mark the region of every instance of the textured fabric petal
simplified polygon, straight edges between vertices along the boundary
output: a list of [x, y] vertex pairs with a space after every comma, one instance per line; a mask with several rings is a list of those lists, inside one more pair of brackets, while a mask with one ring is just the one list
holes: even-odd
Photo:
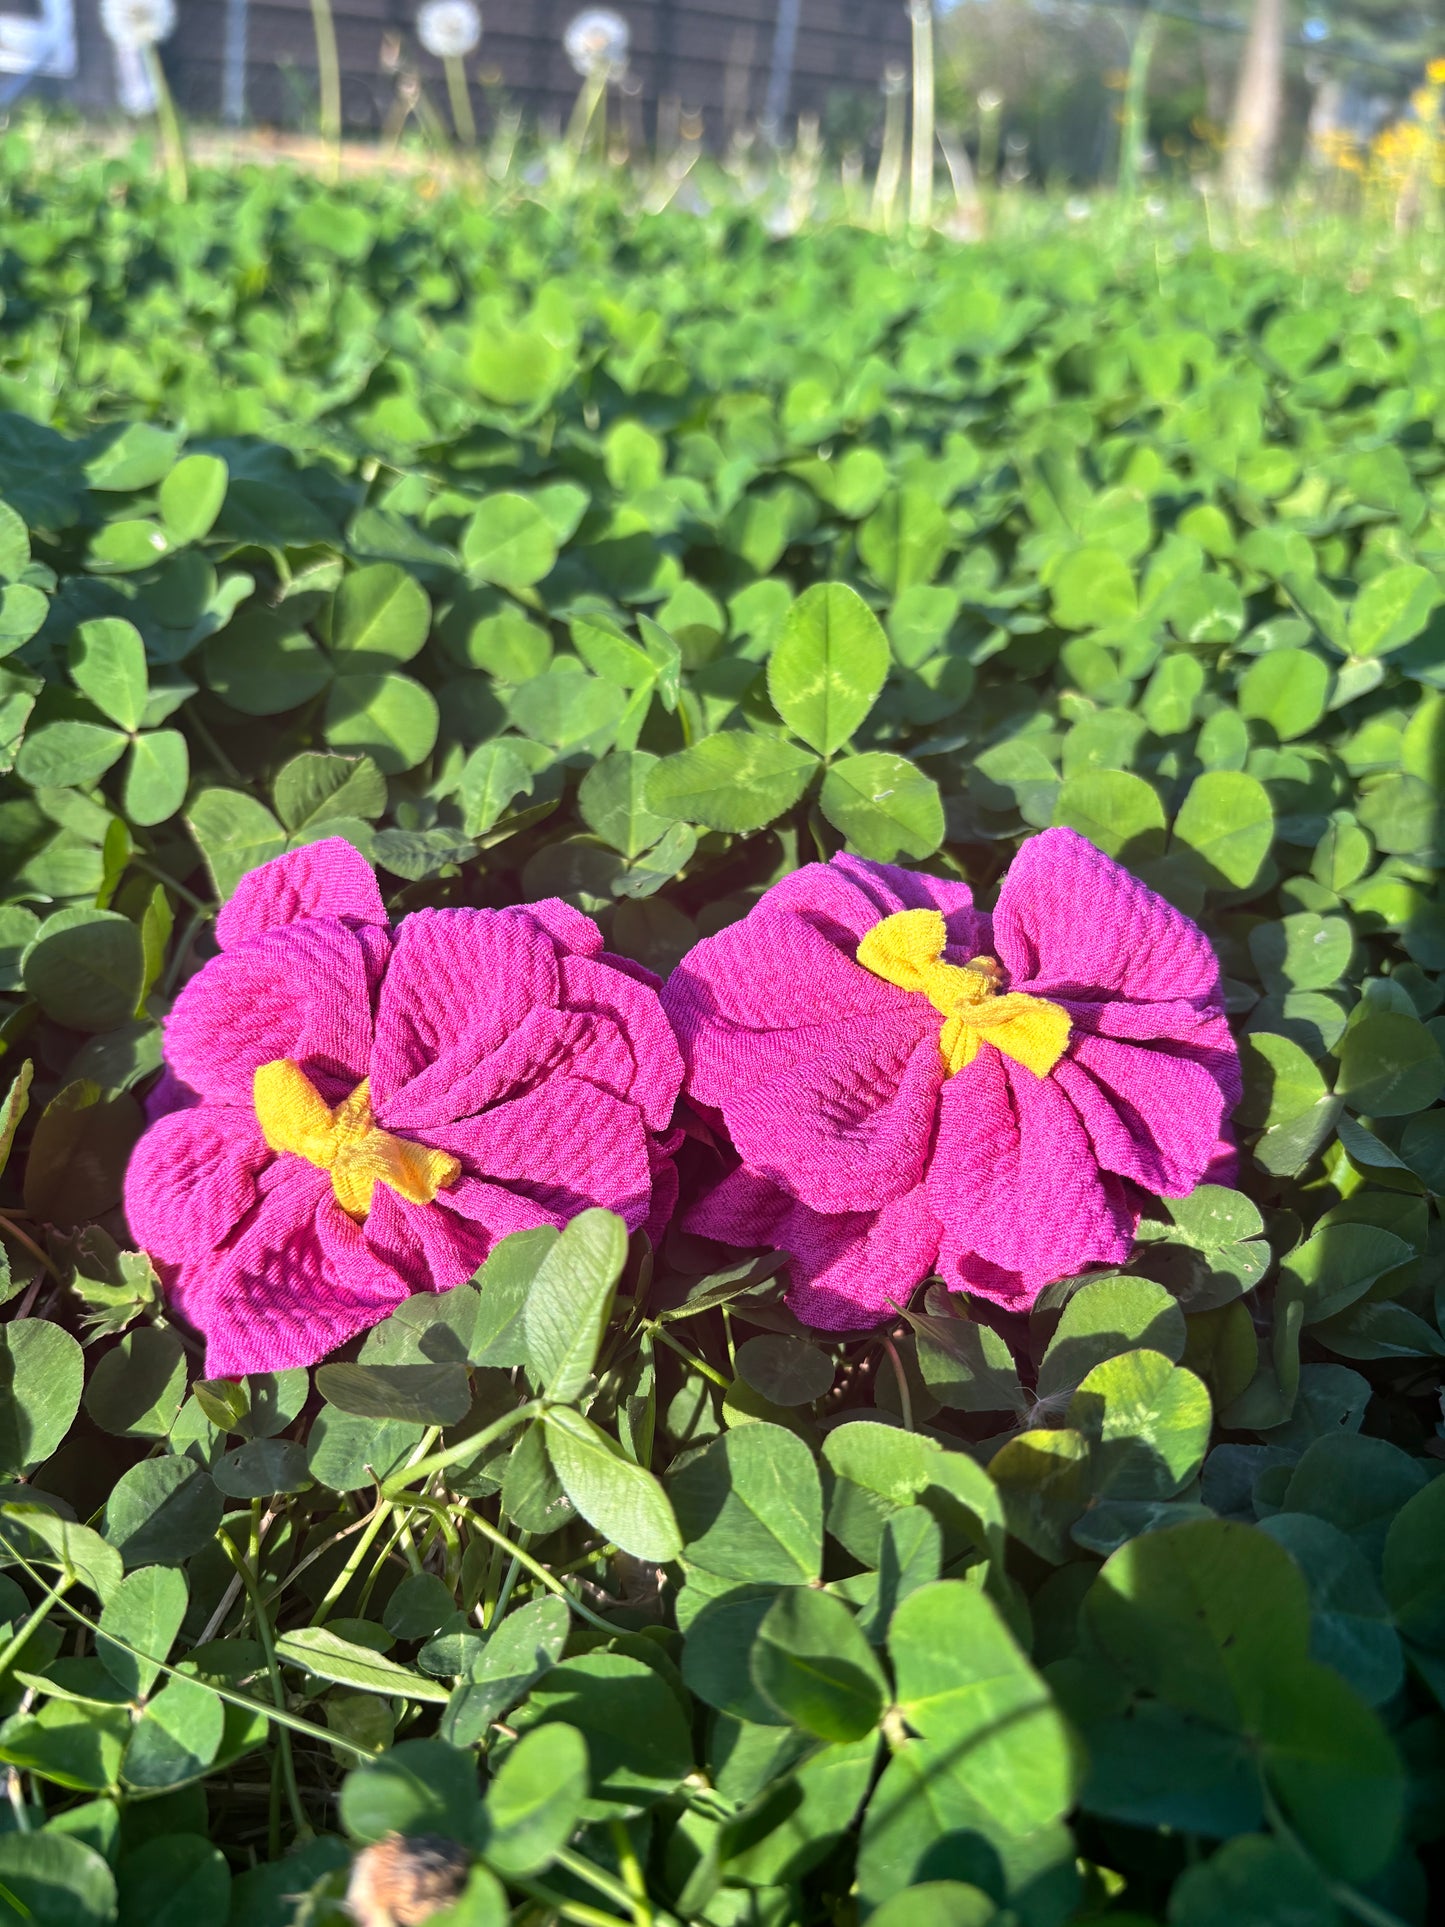
[[366, 1075], [372, 1042], [372, 989], [379, 948], [369, 932], [366, 939], [339, 922], [302, 921], [251, 939], [213, 959], [182, 990], [165, 1025], [165, 1052], [173, 1073], [207, 1100], [250, 1106], [254, 1073], [261, 1064], [283, 1057], [297, 1061], [332, 1103], [345, 1095]]
[[661, 1148], [657, 1139], [649, 1137], [648, 1146], [652, 1190], [650, 1208], [642, 1229], [655, 1249], [659, 1245], [676, 1210], [680, 1193], [680, 1179], [673, 1156]]
[[726, 1097], [725, 1113], [732, 1138], [745, 1164], [777, 1180], [803, 1204], [822, 1212], [873, 1210], [913, 1189], [922, 1179], [930, 1150], [944, 1069], [937, 1038], [938, 1020], [921, 998], [895, 992], [896, 1007], [884, 1016], [838, 1023], [810, 1054], [768, 1075], [740, 1081]]
[[1225, 1112], [1225, 1099], [1218, 1083], [1204, 1066], [1175, 1053], [1085, 1035], [1077, 1037], [1067, 1056], [1056, 1066], [1053, 1076], [1082, 1121], [1101, 1167], [1164, 1196], [1184, 1196], [1200, 1182], [1215, 1152]]
[[360, 1228], [335, 1205], [327, 1175], [293, 1158], [285, 1180], [268, 1194], [229, 1250], [214, 1264], [187, 1280], [184, 1298], [186, 1313], [207, 1339], [206, 1375], [221, 1378], [308, 1365], [387, 1315], [410, 1293], [404, 1281], [364, 1243]]
[[385, 925], [386, 914], [374, 870], [353, 845], [341, 838], [327, 838], [275, 858], [243, 877], [229, 901], [221, 908], [216, 921], [217, 938], [222, 950], [229, 950], [248, 939], [306, 918], [343, 918]]
[[647, 1137], [636, 1109], [581, 1079], [559, 1076], [523, 1096], [498, 1105], [476, 1117], [429, 1131], [427, 1142], [461, 1158], [465, 1175], [491, 1181], [568, 1218], [593, 1205], [619, 1212], [634, 1230], [645, 1221], [652, 1201]]
[[1239, 1171], [1239, 1152], [1227, 1126], [1213, 1150], [1210, 1160], [1201, 1179], [1200, 1183], [1229, 1187], [1237, 1186]]
[[553, 1220], [545, 1213], [495, 1186], [463, 1178], [429, 1205], [413, 1205], [392, 1192], [380, 1190], [363, 1228], [366, 1241], [417, 1290], [446, 1291], [470, 1278], [487, 1256], [497, 1239], [510, 1231]]
[[163, 1067], [159, 1076], [144, 1100], [144, 1106], [147, 1123], [153, 1123], [173, 1112], [191, 1108], [200, 1102], [199, 1095], [175, 1075], [168, 1065]]
[[547, 898], [528, 904], [522, 912], [553, 938], [559, 952], [579, 956], [596, 956], [603, 952], [604, 941], [600, 929], [593, 920], [560, 898]]
[[1071, 995], [1097, 1001], [1110, 997], [1145, 1003], [1184, 999], [1203, 1006], [1217, 1003], [1220, 968], [1206, 937], [1192, 921], [1072, 830], [1054, 827], [1028, 840], [1018, 852], [1000, 890], [993, 921], [994, 953], [1009, 971], [1010, 987], [1066, 1000]]
[[[669, 1126], [682, 1082], [683, 1060], [675, 1037], [655, 990], [598, 960], [567, 956], [559, 961], [560, 1001], [567, 1010], [594, 1014], [607, 1020], [633, 1066], [623, 1082], [621, 1054], [615, 1070], [592, 1069], [586, 1073], [616, 1095], [637, 1103], [649, 1128], [661, 1131]], [[607, 1035], [599, 1026], [598, 1038]]]
[[596, 953], [599, 962], [614, 971], [619, 972], [654, 991], [660, 991], [663, 979], [654, 971], [636, 960], [605, 950]]
[[203, 1258], [222, 1243], [257, 1201], [256, 1177], [273, 1158], [255, 1121], [242, 1107], [199, 1106], [173, 1111], [155, 1123], [138, 1141], [126, 1171], [124, 1205], [127, 1222], [135, 1241], [152, 1256], [173, 1264]]
[[538, 1006], [527, 1013], [496, 1050], [459, 1076], [453, 1085], [443, 1088], [412, 1081], [375, 1109], [379, 1119], [387, 1129], [423, 1133], [477, 1113], [505, 1099], [523, 1094], [555, 1075], [584, 1072], [600, 1049], [604, 1061], [620, 1052], [631, 1062], [624, 1043], [608, 1040], [599, 1046], [597, 1018]]
[[945, 918], [949, 943], [975, 951], [980, 925], [987, 923], [974, 908], [970, 886], [957, 880], [937, 878], [849, 854], [839, 854], [826, 864], [806, 865], [783, 879], [762, 900], [771, 910], [802, 915], [829, 934], [851, 956], [867, 931], [884, 918], [903, 910], [923, 908], [938, 910]]
[[789, 1252], [791, 1281], [787, 1302], [798, 1318], [821, 1330], [857, 1331], [891, 1318], [935, 1267], [940, 1228], [921, 1185], [878, 1211], [830, 1215], [810, 1211], [765, 1177], [743, 1165], [724, 1179], [683, 1217], [684, 1230], [728, 1244], [769, 1246]]
[[690, 1098], [726, 1110], [730, 1095], [743, 1085], [807, 1059], [854, 1017], [886, 1022], [891, 1014], [917, 1006], [917, 1023], [938, 1021], [923, 999], [914, 1000], [866, 970], [811, 923], [762, 907], [695, 947], [672, 974], [663, 990], [663, 1005], [682, 1046]]
[[1134, 1227], [1121, 1185], [1106, 1183], [1081, 1120], [1054, 1077], [1041, 1079], [985, 1048], [968, 1068], [947, 1082], [941, 1103], [938, 1139], [925, 1188], [942, 1228], [940, 1270], [948, 1284], [1024, 1307], [1047, 1285], [1094, 1263], [1119, 1264], [1127, 1255]]
[[551, 938], [526, 914], [511, 910], [420, 910], [407, 917], [399, 927], [379, 1002], [374, 1053], [370, 1065], [372, 1101], [378, 1115], [402, 1128], [422, 1128], [466, 1114], [459, 1106], [458, 1084], [504, 1042], [534, 1007], [557, 1004], [557, 961]]

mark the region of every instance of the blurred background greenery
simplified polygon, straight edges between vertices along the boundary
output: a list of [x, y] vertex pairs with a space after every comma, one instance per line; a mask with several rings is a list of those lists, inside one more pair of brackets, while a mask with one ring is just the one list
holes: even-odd
[[915, 213], [920, 124], [939, 175], [970, 208], [977, 187], [1076, 192], [1218, 186], [1233, 205], [1255, 206], [1292, 183], [1343, 195], [1379, 190], [1396, 226], [1423, 220], [1442, 179], [1439, 79], [1445, 78], [1445, 0], [985, 0], [626, 0], [614, 9], [514, 0], [493, 8], [449, 0], [179, 0], [34, 0], [39, 11], [0, 16], [0, 107], [102, 124], [166, 114], [172, 96], [189, 126], [368, 139], [433, 154], [481, 143], [491, 173], [560, 140], [621, 166], [679, 155], [720, 160], [755, 191], [803, 171], [823, 193], [861, 178], [883, 186], [871, 202], [892, 207], [906, 170]]

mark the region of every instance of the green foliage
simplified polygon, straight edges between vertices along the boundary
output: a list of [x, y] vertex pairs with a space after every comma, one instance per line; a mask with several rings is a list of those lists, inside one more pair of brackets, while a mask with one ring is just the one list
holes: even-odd
[[[441, 1836], [469, 1866], [456, 1927], [556, 1919], [763, 1926], [1428, 1922], [1445, 1683], [1445, 1482], [1439, 1478], [1445, 1011], [1445, 509], [1436, 443], [1445, 354], [1435, 312], [1365, 270], [1358, 285], [1256, 255], [1038, 241], [913, 249], [845, 225], [780, 244], [727, 210], [624, 220], [607, 200], [418, 198], [413, 183], [321, 187], [278, 169], [208, 176], [175, 208], [120, 160], [29, 180], [12, 132], [0, 237], [0, 1457], [0, 1763], [10, 1769], [0, 1915], [82, 1923], [337, 1927], [355, 1853], [392, 1834]], [[599, 920], [611, 947], [661, 971], [795, 867], [843, 850], [965, 877], [985, 905], [1023, 837], [1070, 824], [1202, 923], [1220, 955], [1245, 1067], [1237, 1185], [1144, 1202], [1138, 1247], [1122, 1272], [1057, 1283], [1026, 1318], [930, 1289], [887, 1340], [806, 1333], [782, 1306], [781, 1258], [718, 1253], [674, 1232], [654, 1252], [603, 1212], [507, 1241], [447, 1299], [422, 1298], [317, 1370], [211, 1382], [116, 1208], [171, 999], [210, 950], [213, 913], [249, 867], [324, 835], [362, 848], [397, 908], [562, 897]]]

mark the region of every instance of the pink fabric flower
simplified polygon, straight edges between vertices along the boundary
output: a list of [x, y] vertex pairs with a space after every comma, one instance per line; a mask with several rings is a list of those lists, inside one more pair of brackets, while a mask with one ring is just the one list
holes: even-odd
[[[726, 1132], [741, 1162], [684, 1218], [685, 1229], [735, 1245], [772, 1244], [791, 1253], [793, 1309], [821, 1329], [852, 1330], [879, 1321], [935, 1269], [949, 1285], [1021, 1311], [1052, 1281], [1128, 1256], [1144, 1193], [1184, 1196], [1217, 1164], [1222, 1129], [1241, 1092], [1237, 1053], [1222, 1007], [1217, 960], [1199, 928], [1070, 829], [1034, 836], [1016, 855], [991, 918], [974, 907], [967, 886], [848, 856], [803, 868], [772, 888], [744, 919], [697, 945], [670, 977], [662, 997], [684, 1051], [687, 1096]], [[981, 1026], [960, 1046], [939, 1001], [863, 966], [857, 952], [872, 930], [904, 911], [935, 913], [888, 928], [936, 927], [943, 984], [974, 986], [962, 1010]], [[1043, 1075], [1018, 1058], [1029, 1053], [990, 1023], [1012, 1011], [1052, 1036]]]
[[[420, 1290], [446, 1291], [470, 1276], [501, 1237], [603, 1205], [634, 1227], [664, 1223], [676, 1198], [669, 1129], [682, 1073], [679, 1053], [648, 973], [605, 953], [597, 925], [559, 900], [500, 910], [419, 910], [390, 929], [374, 874], [349, 843], [328, 839], [272, 861], [246, 877], [216, 922], [221, 951], [182, 991], [165, 1025], [166, 1106], [138, 1143], [126, 1175], [125, 1206], [132, 1233], [157, 1261], [174, 1302], [207, 1339], [207, 1374], [225, 1376], [310, 1364]], [[279, 1065], [280, 1084], [341, 1130], [333, 1166], [314, 1161], [323, 1152], [273, 1148], [257, 1105]], [[384, 1173], [417, 1167], [428, 1181], [409, 1198]]]

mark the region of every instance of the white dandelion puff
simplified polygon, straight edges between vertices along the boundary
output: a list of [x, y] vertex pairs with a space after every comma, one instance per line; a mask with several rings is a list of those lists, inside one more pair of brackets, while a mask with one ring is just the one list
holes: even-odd
[[575, 71], [584, 78], [619, 76], [625, 66], [630, 42], [630, 30], [626, 21], [617, 13], [607, 8], [589, 8], [573, 18], [564, 35], [564, 49]]
[[99, 11], [104, 32], [116, 48], [138, 50], [153, 46], [169, 37], [175, 27], [176, 19], [174, 0], [101, 0]]
[[424, 49], [435, 57], [442, 59], [460, 59], [477, 48], [482, 35], [482, 15], [474, 0], [428, 0], [417, 13], [417, 35]]

